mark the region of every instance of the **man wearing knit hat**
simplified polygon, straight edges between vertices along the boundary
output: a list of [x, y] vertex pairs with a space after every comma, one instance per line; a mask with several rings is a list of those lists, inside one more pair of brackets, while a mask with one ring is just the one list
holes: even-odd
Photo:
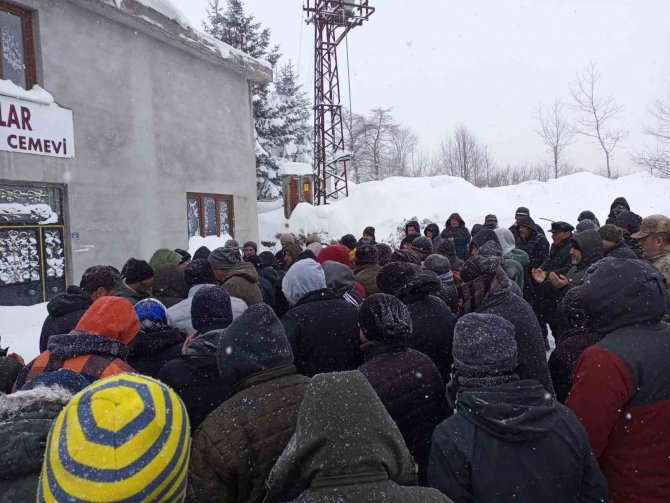
[[244, 301], [249, 306], [263, 302], [262, 294], [258, 282], [258, 273], [253, 265], [247, 262], [243, 262], [240, 256], [238, 248], [228, 247], [216, 248], [210, 255], [208, 259], [213, 268], [215, 277], [222, 287], [227, 290], [230, 296], [238, 298]]
[[422, 263], [427, 257], [433, 253], [433, 246], [432, 241], [428, 238], [424, 236], [420, 236], [415, 238], [412, 242], [412, 251], [419, 259]]
[[358, 368], [366, 377], [402, 433], [410, 452], [418, 464], [420, 484], [426, 485], [426, 473], [431, 436], [435, 426], [447, 416], [447, 405], [444, 399], [444, 384], [438, 369], [428, 356], [409, 347], [412, 335], [412, 320], [408, 308], [396, 297], [385, 294], [375, 294], [365, 300], [360, 307], [358, 315], [364, 363]]
[[602, 240], [604, 252], [604, 257], [609, 257], [629, 259], [637, 259], [636, 255], [630, 248], [625, 241], [622, 229], [612, 224], [607, 224], [597, 229], [597, 231]]
[[49, 339], [47, 350], [39, 355], [22, 370], [17, 379], [15, 387], [20, 388], [27, 382], [41, 374], [64, 368], [83, 374], [90, 382], [119, 373], [133, 370], [127, 363], [128, 345], [132, 343], [140, 328], [139, 319], [131, 303], [119, 297], [109, 296], [101, 298], [94, 302], [77, 324], [75, 329], [68, 334], [54, 335]]
[[252, 241], [248, 241], [243, 244], [242, 251], [244, 255], [244, 257], [257, 256], [258, 244]]
[[134, 258], [130, 258], [123, 267], [121, 272], [122, 280], [114, 291], [112, 295], [126, 299], [134, 305], [141, 300], [150, 297], [150, 293], [153, 282], [154, 273], [153, 269], [149, 263], [143, 260], [138, 260]]
[[376, 242], [375, 233], [376, 231], [374, 227], [369, 226], [364, 229], [362, 237], [359, 241], [359, 244], [369, 244], [373, 245], [377, 244]]
[[376, 282], [377, 275], [381, 268], [378, 263], [378, 254], [375, 245], [369, 244], [359, 244], [356, 249], [356, 256], [355, 261], [356, 267], [353, 272], [356, 281], [362, 285], [365, 290], [366, 297], [379, 292]]
[[122, 374], [91, 385], [75, 396], [61, 412], [55, 422], [47, 442], [44, 463], [38, 491], [37, 502], [90, 501], [161, 501], [180, 502], [185, 499], [190, 448], [190, 427], [183, 403], [175, 393], [159, 381], [135, 374]]
[[211, 411], [218, 407], [225, 398], [225, 394], [221, 388], [216, 359], [216, 350], [218, 342], [226, 328], [232, 323], [233, 319], [230, 297], [225, 290], [213, 284], [199, 289], [193, 298], [191, 309], [193, 326], [197, 331], [195, 335], [188, 338], [182, 349], [182, 354], [163, 366], [157, 377], [176, 391], [184, 402], [194, 431]]
[[493, 214], [488, 214], [490, 215], [486, 215], [483, 227], [484, 227], [484, 229], [494, 230], [498, 228], [498, 221], [497, 216]]
[[225, 390], [227, 398], [217, 409], [210, 413], [194, 436], [189, 479], [189, 490], [195, 502], [232, 501], [262, 501], [266, 491], [266, 480], [274, 464], [290, 440], [294, 431], [301, 402], [310, 379], [296, 373], [293, 354], [282, 324], [268, 305], [260, 304], [251, 307], [230, 325], [219, 341], [217, 355], [220, 374], [220, 387]]
[[456, 501], [543, 501], [549, 490], [554, 501], [607, 501], [607, 485], [588, 442], [588, 438], [578, 419], [564, 406], [560, 404], [536, 380], [521, 380], [515, 372], [518, 362], [514, 328], [509, 322], [495, 315], [469, 314], [462, 317], [456, 326], [453, 344], [454, 368], [460, 388], [456, 401], [457, 413], [443, 422], [434, 431], [428, 471], [429, 484]]

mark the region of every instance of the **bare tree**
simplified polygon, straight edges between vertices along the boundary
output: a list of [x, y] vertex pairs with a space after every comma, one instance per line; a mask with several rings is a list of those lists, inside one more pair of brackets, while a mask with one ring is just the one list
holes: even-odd
[[536, 131], [550, 151], [553, 163], [554, 177], [557, 178], [564, 175], [563, 169], [562, 156], [563, 152], [574, 140], [575, 132], [563, 113], [564, 105], [560, 100], [556, 99], [551, 107], [545, 111], [540, 103], [536, 110], [535, 117], [538, 122], [538, 126]]
[[612, 178], [611, 160], [614, 150], [621, 140], [627, 135], [625, 130], [609, 128], [611, 121], [620, 117], [623, 107], [617, 104], [612, 96], [600, 96], [595, 89], [601, 75], [595, 62], [591, 61], [589, 66], [577, 73], [576, 80], [569, 85], [570, 90], [574, 103], [571, 107], [579, 112], [580, 116], [574, 128], [575, 132], [590, 138], [600, 146], [605, 156], [607, 177]]
[[454, 131], [453, 136], [443, 141], [441, 145], [439, 159], [439, 166], [441, 174], [445, 174], [460, 177], [476, 185], [480, 185], [482, 176], [486, 171], [486, 149], [474, 135], [464, 126], [460, 126]]
[[656, 121], [654, 125], [646, 126], [644, 132], [655, 140], [655, 145], [647, 148], [644, 152], [634, 155], [633, 160], [639, 165], [648, 169], [650, 173], [661, 177], [670, 178], [670, 103], [659, 99], [655, 101], [649, 111], [652, 116]]
[[399, 126], [395, 123], [391, 114], [392, 108], [378, 108], [371, 110], [365, 120], [362, 132], [362, 147], [358, 158], [368, 166], [368, 179], [378, 180], [383, 178], [383, 164], [384, 158], [388, 151], [389, 143], [395, 131]]
[[388, 152], [389, 156], [386, 176], [408, 176], [411, 166], [412, 157], [418, 146], [418, 139], [415, 133], [408, 127], [397, 127], [391, 131], [388, 147]]

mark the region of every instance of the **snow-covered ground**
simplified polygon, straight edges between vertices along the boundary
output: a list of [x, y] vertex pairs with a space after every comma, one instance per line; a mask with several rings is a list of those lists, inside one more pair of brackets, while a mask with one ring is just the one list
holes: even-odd
[[501, 227], [513, 224], [515, 209], [520, 206], [528, 207], [534, 220], [545, 229], [550, 229], [550, 221], [566, 220], [574, 225], [581, 210], [592, 210], [604, 225], [612, 201], [619, 196], [626, 197], [633, 211], [643, 216], [657, 213], [670, 214], [670, 179], [660, 179], [644, 173], [639, 173], [613, 180], [584, 172], [546, 182], [526, 182], [520, 185], [495, 188], [477, 188], [462, 179], [447, 176], [424, 178], [394, 178], [350, 186], [350, 197], [327, 206], [314, 207], [303, 203], [298, 206], [288, 222], [283, 215], [283, 209], [259, 213], [259, 229], [261, 241], [276, 241], [277, 234], [288, 230], [296, 234], [319, 233], [327, 239], [338, 239], [349, 232], [359, 238], [367, 225], [375, 226], [377, 241], [392, 241], [402, 222], [413, 217], [437, 223], [442, 230], [448, 215], [458, 211], [470, 229], [474, 223], [483, 223], [485, 215], [492, 213], [497, 215]]
[[0, 347], [4, 348], [9, 347], [10, 353], [16, 353], [20, 355], [28, 362], [39, 354], [39, 340], [42, 326], [47, 314], [46, 303], [30, 306], [0, 306]]

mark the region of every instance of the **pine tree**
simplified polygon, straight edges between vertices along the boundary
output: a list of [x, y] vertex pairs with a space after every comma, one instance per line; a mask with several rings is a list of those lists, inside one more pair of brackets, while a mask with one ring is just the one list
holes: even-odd
[[[281, 56], [278, 45], [271, 46], [271, 33], [269, 28], [262, 28], [261, 23], [256, 22], [253, 15], [246, 15], [244, 11], [244, 3], [240, 0], [227, 0], [227, 7], [224, 13], [221, 0], [210, 0], [207, 12], [207, 21], [203, 24], [206, 32], [216, 38], [256, 58], [264, 59], [270, 62], [274, 68]], [[265, 138], [259, 134], [259, 125], [267, 123], [273, 113], [272, 107], [268, 107], [268, 100], [270, 85], [254, 86], [253, 93], [253, 109], [256, 126], [256, 156], [258, 196], [263, 198], [268, 197], [275, 197], [280, 194], [280, 182], [278, 178], [277, 169], [270, 160], [272, 154], [264, 149]]]
[[298, 82], [291, 62], [279, 69], [275, 83], [265, 103], [265, 116], [256, 122], [257, 138], [257, 152], [258, 168], [262, 175], [258, 179], [258, 193], [260, 198], [272, 198], [281, 195], [281, 183], [278, 172], [282, 164], [291, 161], [311, 163], [312, 147], [311, 111], [307, 95]]

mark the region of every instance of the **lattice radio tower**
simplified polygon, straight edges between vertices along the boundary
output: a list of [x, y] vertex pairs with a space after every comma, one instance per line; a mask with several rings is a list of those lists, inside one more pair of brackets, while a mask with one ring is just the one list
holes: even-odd
[[345, 148], [343, 130], [342, 107], [340, 100], [340, 86], [338, 68], [337, 47], [345, 38], [350, 30], [363, 24], [371, 16], [375, 9], [368, 5], [368, 0], [306, 0], [303, 9], [307, 14], [307, 24], [315, 24], [314, 119], [314, 171], [315, 177], [314, 192], [314, 200], [317, 205], [327, 204], [332, 200], [348, 196], [347, 163], [350, 157]]

